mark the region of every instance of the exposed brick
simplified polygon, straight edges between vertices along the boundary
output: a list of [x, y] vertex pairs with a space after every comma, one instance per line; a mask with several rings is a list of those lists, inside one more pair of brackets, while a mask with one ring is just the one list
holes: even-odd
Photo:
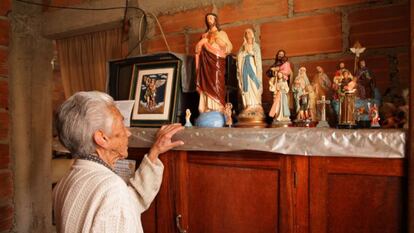
[[0, 14], [1, 16], [5, 16], [10, 10], [11, 12], [11, 0], [1, 0], [0, 3]]
[[234, 4], [229, 4], [225, 5], [218, 10], [219, 22], [222, 24], [239, 21], [246, 20], [271, 17], [276, 16], [283, 16], [288, 14], [288, 1], [286, 0], [280, 1], [282, 0], [243, 0], [241, 4], [238, 3]]
[[410, 13], [408, 4], [404, 5], [396, 6], [389, 6], [377, 8], [372, 8], [360, 10], [353, 12], [349, 15], [350, 31], [350, 44], [354, 44], [358, 40], [364, 47], [371, 48], [405, 46], [409, 46], [410, 36]]
[[13, 221], [13, 207], [10, 205], [6, 205], [4, 206], [0, 206], [0, 217], [1, 215], [0, 222], [0, 232], [8, 232], [11, 230]]
[[[302, 66], [307, 67], [307, 75], [311, 81], [316, 73], [316, 66], [321, 66], [330, 79], [332, 80], [337, 69], [339, 62], [342, 61], [345, 63], [345, 67], [353, 73], [354, 65], [354, 58], [349, 56], [350, 57], [344, 57], [340, 59], [334, 59], [314, 61], [302, 63], [295, 64], [294, 75], [296, 76], [298, 72], [296, 71]], [[382, 94], [389, 86], [389, 63], [387, 58], [382, 56], [377, 56], [375, 57], [369, 57], [363, 58], [366, 62], [367, 67], [371, 70], [375, 78], [376, 84]]]
[[277, 50], [282, 49], [286, 51], [288, 56], [293, 56], [337, 52], [342, 50], [342, 39], [341, 18], [339, 14], [324, 14], [322, 15], [311, 16], [292, 19], [278, 22], [266, 23], [261, 26], [262, 57], [265, 59], [273, 59]]
[[406, 88], [408, 88], [410, 85], [410, 57], [408, 53], [404, 53], [402, 54], [397, 55], [398, 63], [399, 76], [401, 87]]
[[194, 34], [190, 34], [189, 39], [189, 54], [195, 54], [195, 47], [198, 41], [201, 39], [202, 33], [196, 33]]
[[10, 158], [9, 149], [9, 145], [7, 144], [0, 144], [0, 169], [8, 168], [10, 164]]
[[[205, 18], [204, 20], [206, 14], [212, 11], [212, 7], [210, 5], [209, 7], [199, 8], [173, 14], [159, 16], [158, 19], [163, 29], [166, 34], [173, 32], [180, 32], [186, 29], [200, 29], [205, 28]], [[158, 33], [159, 31], [157, 26]]]
[[244, 32], [247, 28], [252, 28], [252, 25], [241, 25], [241, 26], [226, 28], [223, 29], [227, 34], [233, 46], [232, 53], [237, 54], [243, 42]]
[[[172, 52], [183, 53], [185, 53], [185, 36], [181, 34], [182, 35], [166, 36], [166, 39]], [[168, 51], [168, 49], [162, 37], [146, 42], [147, 48], [147, 52], [150, 53], [164, 51]]]
[[8, 76], [8, 51], [5, 49], [0, 48], [0, 75], [7, 76]]
[[8, 20], [0, 19], [0, 45], [7, 46], [8, 46], [9, 42], [10, 26], [10, 24]]
[[371, 2], [375, 2], [375, 0], [295, 0], [294, 3], [294, 11], [297, 12], [301, 12], [319, 9], [328, 8], [332, 7], [349, 5], [362, 3]]
[[10, 170], [4, 170], [0, 172], [0, 188], [1, 186], [0, 193], [0, 202], [5, 202], [9, 201], [12, 197], [13, 193], [13, 186], [11, 172]]
[[8, 112], [0, 112], [0, 140], [3, 140], [8, 138], [9, 120]]
[[6, 80], [0, 80], [0, 108], [8, 108], [8, 93], [9, 95], [8, 86], [8, 81]]

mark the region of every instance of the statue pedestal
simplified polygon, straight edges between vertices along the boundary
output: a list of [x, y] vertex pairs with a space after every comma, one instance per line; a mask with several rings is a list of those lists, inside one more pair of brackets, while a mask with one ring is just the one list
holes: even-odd
[[291, 121], [281, 121], [273, 120], [272, 124], [270, 126], [271, 128], [275, 128], [288, 127], [291, 125]]
[[254, 117], [244, 118], [240, 117], [238, 119], [238, 123], [234, 126], [238, 127], [243, 128], [266, 128], [267, 126], [267, 124], [264, 118], [262, 117]]
[[316, 127], [321, 128], [329, 128], [330, 127], [327, 121], [319, 121], [317, 125], [316, 126]]

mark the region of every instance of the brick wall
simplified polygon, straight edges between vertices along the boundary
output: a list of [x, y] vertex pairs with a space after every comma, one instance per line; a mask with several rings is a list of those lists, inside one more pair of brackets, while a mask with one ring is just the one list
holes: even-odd
[[[175, 52], [193, 54], [195, 44], [205, 30], [204, 19], [205, 14], [215, 9], [218, 14], [222, 29], [226, 31], [234, 46], [233, 53], [237, 53], [242, 41], [244, 28], [253, 27], [261, 45], [264, 71], [270, 66], [278, 49], [285, 49], [290, 60], [294, 67], [295, 77], [299, 66], [307, 67], [309, 77], [314, 76], [316, 65], [321, 65], [331, 78], [340, 60], [345, 62], [348, 69], [353, 70], [353, 56], [348, 50], [358, 40], [367, 50], [363, 55], [369, 68], [374, 72], [379, 89], [383, 93], [391, 86], [390, 71], [398, 69], [399, 73], [399, 81], [402, 87], [406, 87], [409, 82], [409, 21], [410, 17], [408, 0], [395, 1], [351, 0], [241, 0], [234, 4], [227, 4], [215, 7], [209, 6], [166, 14], [160, 14], [158, 18], [163, 28], [171, 50]], [[167, 50], [157, 28], [154, 34], [145, 44], [146, 51], [149, 53]], [[263, 98], [264, 103], [271, 102], [271, 95], [265, 91]]]
[[11, 10], [11, 0], [2, 0], [0, 3], [0, 232], [11, 232], [13, 221], [13, 206], [12, 202], [13, 194], [13, 180], [11, 168], [11, 159], [9, 149], [9, 127], [10, 129], [9, 120], [8, 100], [9, 94], [9, 74], [8, 63], [7, 61], [9, 48], [10, 22], [7, 17], [7, 13]]

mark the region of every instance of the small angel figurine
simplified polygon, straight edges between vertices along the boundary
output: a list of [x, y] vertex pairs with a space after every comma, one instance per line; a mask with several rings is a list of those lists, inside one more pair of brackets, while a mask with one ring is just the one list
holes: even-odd
[[232, 107], [233, 107], [231, 103], [226, 103], [224, 111], [225, 121], [226, 121], [226, 125], [231, 128], [233, 123], [232, 116]]
[[370, 103], [368, 103], [369, 113], [370, 118], [371, 122], [371, 126], [372, 128], [376, 128], [380, 127], [379, 120], [380, 120], [377, 105], [374, 103], [371, 107]]
[[186, 122], [184, 126], [189, 128], [193, 126], [190, 120], [191, 114], [191, 113], [190, 109], [186, 109], [186, 114], [185, 118]]

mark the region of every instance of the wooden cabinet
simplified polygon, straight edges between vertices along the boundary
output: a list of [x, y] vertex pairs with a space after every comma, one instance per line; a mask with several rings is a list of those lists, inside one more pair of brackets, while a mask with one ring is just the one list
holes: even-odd
[[403, 194], [406, 193], [403, 164], [403, 160], [399, 159], [374, 159], [318, 157], [312, 157], [310, 160], [310, 212], [311, 232], [328, 233], [380, 232], [382, 233], [403, 232], [405, 216], [404, 217], [405, 198]]
[[[160, 192], [151, 207], [142, 217], [145, 232], [163, 233], [170, 232], [178, 232], [176, 217], [180, 215], [179, 224], [187, 233], [254, 232], [319, 232], [401, 232], [404, 227], [404, 172], [402, 159], [371, 159], [282, 155], [272, 153], [243, 151], [221, 152], [179, 151], [172, 151], [160, 157], [165, 166], [164, 179]], [[146, 151], [141, 149], [131, 149], [130, 158], [140, 160]]]

